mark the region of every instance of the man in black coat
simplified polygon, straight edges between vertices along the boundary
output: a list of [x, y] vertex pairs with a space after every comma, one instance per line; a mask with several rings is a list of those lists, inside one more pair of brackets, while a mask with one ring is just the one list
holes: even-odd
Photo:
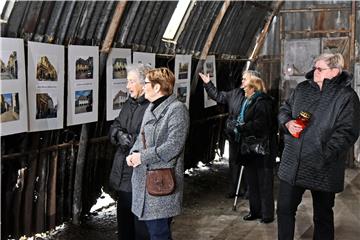
[[146, 227], [144, 223], [138, 220], [136, 216], [131, 212], [132, 194], [132, 189], [131, 180], [133, 168], [128, 166], [126, 163], [126, 157], [135, 142], [136, 138], [139, 133], [144, 113], [149, 104], [149, 101], [145, 99], [143, 89], [145, 76], [147, 68], [140, 64], [138, 65], [128, 65], [127, 68], [127, 86], [126, 86], [130, 96], [123, 105], [118, 117], [114, 121], [109, 130], [109, 136], [111, 143], [117, 147], [110, 176], [109, 186], [116, 191], [118, 199], [117, 200], [118, 240], [135, 240], [148, 239], [148, 235]]
[[[343, 57], [339, 54], [321, 54], [314, 62], [314, 69], [306, 75], [307, 80], [299, 83], [289, 98], [280, 109], [278, 118], [280, 125], [283, 129], [285, 144], [278, 174], [280, 179], [280, 184], [277, 208], [278, 222], [278, 240], [292, 240], [294, 236], [295, 218], [297, 207], [301, 202], [303, 193], [307, 189], [311, 191], [313, 202], [314, 239], [321, 240], [329, 240], [334, 239], [334, 227], [333, 210], [336, 193], [343, 191], [344, 184], [345, 160], [347, 153], [359, 136], [360, 122], [360, 109], [359, 98], [351, 86], [352, 79], [350, 74], [342, 70], [344, 63]], [[303, 129], [295, 120], [301, 111], [305, 111], [311, 114], [308, 126]], [[300, 137], [296, 138], [292, 136], [301, 131]]]

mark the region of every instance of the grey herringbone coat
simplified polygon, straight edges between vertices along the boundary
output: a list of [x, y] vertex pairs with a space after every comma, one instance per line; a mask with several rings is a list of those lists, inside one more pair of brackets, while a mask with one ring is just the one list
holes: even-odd
[[[145, 132], [146, 146], [145, 150], [141, 136], [141, 132], [130, 152], [139, 151], [141, 155], [141, 164], [133, 169], [132, 184], [133, 189], [132, 200], [132, 212], [142, 220], [149, 220], [173, 217], [181, 213], [183, 193], [184, 153], [184, 149], [189, 127], [189, 118], [188, 111], [185, 105], [177, 100], [175, 96], [171, 95], [152, 111], [153, 104], [150, 104], [145, 112], [141, 128]], [[152, 169], [167, 168], [170, 167], [175, 167], [176, 189], [173, 194], [166, 196], [152, 196], [148, 194], [145, 187], [146, 173], [147, 169]]]

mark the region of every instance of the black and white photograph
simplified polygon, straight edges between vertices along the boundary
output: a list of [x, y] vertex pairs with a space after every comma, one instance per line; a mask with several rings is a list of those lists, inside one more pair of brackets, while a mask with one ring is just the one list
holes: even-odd
[[[206, 60], [204, 64], [203, 65], [204, 72], [205, 74], [209, 74], [210, 78], [210, 80], [214, 85], [215, 86], [217, 85], [216, 81], [215, 56], [216, 55], [208, 55]], [[217, 105], [217, 102], [210, 98], [204, 88], [204, 107], [206, 108]]]
[[76, 72], [76, 79], [92, 79], [93, 77], [93, 70], [94, 68], [93, 57], [89, 56], [90, 57], [79, 57], [76, 61], [75, 63], [76, 67], [75, 66]]
[[210, 78], [213, 78], [214, 76], [214, 63], [212, 62], [208, 62], [204, 63], [206, 64], [206, 70], [205, 74], [209, 74]]
[[75, 91], [75, 114], [77, 114], [91, 112], [93, 111], [93, 105], [92, 107], [93, 101], [93, 90], [83, 90], [79, 91]]
[[126, 69], [127, 65], [132, 64], [132, 53], [131, 49], [123, 48], [112, 48], [106, 62], [106, 120], [111, 121], [115, 119], [119, 114], [123, 105], [124, 101], [128, 98], [128, 92], [126, 88], [127, 82], [127, 73]]
[[57, 96], [47, 93], [37, 93], [36, 96], [36, 119], [56, 118], [57, 118], [57, 111], [58, 105]]
[[122, 107], [124, 103], [127, 99], [128, 98], [128, 94], [125, 90], [121, 88], [122, 89], [114, 89], [113, 92], [113, 99], [112, 103], [113, 107], [113, 110], [121, 110]]
[[188, 69], [189, 65], [188, 63], [184, 63], [180, 62], [179, 65], [179, 72], [178, 79], [187, 79], [188, 77]]
[[127, 64], [127, 59], [125, 58], [114, 58], [113, 61], [113, 79], [125, 79], [127, 76], [126, 68]]
[[0, 102], [1, 110], [1, 117], [0, 122], [2, 123], [6, 122], [19, 120], [19, 94], [17, 93], [3, 93], [5, 94], [1, 94]]
[[0, 79], [3, 80], [17, 79], [18, 77], [18, 67], [17, 52], [15, 51], [6, 51], [2, 50], [1, 52], [0, 50], [0, 64], [1, 66]]
[[177, 89], [177, 99], [182, 102], [185, 103], [186, 103], [187, 93], [187, 89], [186, 85], [185, 87], [183, 86], [179, 86]]

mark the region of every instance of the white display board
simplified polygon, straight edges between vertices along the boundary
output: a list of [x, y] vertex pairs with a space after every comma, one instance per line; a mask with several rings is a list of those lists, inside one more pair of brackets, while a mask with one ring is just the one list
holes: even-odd
[[131, 63], [131, 49], [112, 48], [107, 60], [106, 69], [107, 73], [106, 77], [107, 81], [106, 92], [106, 104], [107, 112], [106, 110], [107, 121], [111, 121], [118, 116], [124, 103], [128, 97], [126, 86], [127, 82], [127, 77], [126, 66]]
[[191, 71], [191, 65], [192, 55], [176, 55], [175, 58], [175, 80], [176, 78], [174, 92], [179, 100], [185, 104], [189, 108], [190, 89]]
[[98, 46], [86, 46], [70, 45], [68, 48], [68, 89], [67, 104], [68, 108], [67, 117], [67, 125], [74, 125], [98, 121], [98, 93], [99, 71], [99, 51]]
[[0, 83], [1, 87], [0, 88], [1, 95], [0, 99], [1, 103], [1, 111], [0, 128], [1, 136], [9, 135], [28, 131], [28, 118], [27, 113], [26, 90], [25, 62], [24, 49], [24, 44], [23, 39], [5, 38], [0, 38], [0, 58], [1, 62]]
[[155, 53], [136, 52], [133, 52], [133, 64], [139, 64], [148, 65], [153, 68], [155, 68]]
[[63, 128], [64, 102], [64, 46], [33, 42], [28, 42], [28, 97], [29, 119], [29, 123], [30, 131], [37, 131], [59, 129]]
[[[210, 80], [214, 85], [216, 88], [216, 67], [215, 56], [213, 55], [209, 55], [204, 63], [203, 70], [204, 68], [204, 73], [205, 75], [209, 74], [210, 78]], [[217, 105], [217, 102], [211, 99], [208, 95], [205, 89], [204, 90], [204, 107], [207, 108], [212, 106]]]

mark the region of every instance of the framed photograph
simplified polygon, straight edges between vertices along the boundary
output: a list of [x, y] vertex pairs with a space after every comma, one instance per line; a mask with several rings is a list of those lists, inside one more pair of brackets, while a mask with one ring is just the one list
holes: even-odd
[[0, 79], [0, 95], [1, 93], [0, 102], [1, 109], [0, 128], [1, 136], [4, 136], [28, 131], [28, 110], [27, 106], [26, 89], [25, 61], [24, 50], [24, 44], [23, 39], [5, 38], [0, 38], [0, 62], [1, 66]]
[[28, 42], [28, 85], [29, 115], [30, 131], [38, 131], [59, 129], [63, 128], [64, 104], [64, 46], [59, 45], [34, 42]]
[[[210, 78], [210, 80], [214, 85], [214, 86], [218, 85], [216, 83], [216, 67], [215, 56], [213, 55], [209, 55], [204, 63], [203, 69], [205, 74], [209, 74]], [[208, 95], [205, 89], [204, 90], [204, 107], [206, 108], [217, 105], [217, 102], [211, 99]]]
[[125, 101], [126, 101], [128, 97], [128, 93], [126, 88], [127, 82], [127, 73], [126, 68], [128, 64], [131, 64], [131, 49], [116, 48], [112, 48], [107, 60], [106, 70], [107, 74], [106, 79], [107, 84], [106, 89], [106, 117], [107, 121], [111, 121], [115, 119], [119, 114]]
[[175, 76], [176, 79], [175, 84], [174, 94], [176, 94], [177, 98], [182, 102], [189, 108], [190, 89], [191, 75], [191, 67], [192, 55], [176, 55], [175, 58], [175, 68], [174, 72]]
[[96, 47], [90, 46], [70, 45], [68, 48], [68, 80], [67, 121], [67, 126], [98, 121], [98, 93], [99, 71], [99, 50], [97, 46]]

